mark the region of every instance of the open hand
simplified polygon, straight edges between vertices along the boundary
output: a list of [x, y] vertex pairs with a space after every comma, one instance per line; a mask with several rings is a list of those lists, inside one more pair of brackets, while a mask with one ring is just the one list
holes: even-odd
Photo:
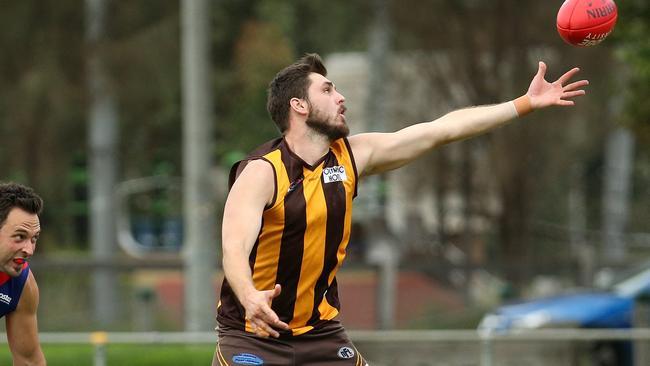
[[532, 109], [542, 108], [553, 105], [566, 106], [570, 106], [575, 105], [573, 101], [568, 99], [586, 94], [581, 88], [589, 84], [588, 80], [582, 80], [570, 83], [564, 86], [575, 74], [579, 72], [579, 68], [574, 68], [568, 71], [554, 82], [550, 83], [544, 79], [547, 67], [545, 63], [540, 61], [538, 71], [531, 83], [527, 94], [530, 99]]
[[289, 326], [280, 320], [276, 313], [271, 308], [272, 300], [281, 293], [281, 286], [277, 283], [273, 290], [259, 291], [255, 290], [248, 294], [242, 304], [246, 312], [246, 319], [250, 324], [254, 333], [262, 337], [266, 338], [270, 336], [277, 338], [280, 334], [273, 328], [288, 330]]

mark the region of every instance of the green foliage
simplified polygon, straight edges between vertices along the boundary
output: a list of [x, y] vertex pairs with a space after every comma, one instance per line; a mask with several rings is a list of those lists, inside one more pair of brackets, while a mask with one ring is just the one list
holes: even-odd
[[296, 0], [292, 2], [296, 16], [294, 20], [295, 25], [292, 31], [291, 38], [295, 44], [296, 51], [299, 55], [309, 52], [319, 52], [322, 56], [332, 52], [351, 51], [365, 51], [367, 47], [367, 29], [372, 16], [371, 7], [372, 0], [359, 0], [355, 1], [337, 0]]
[[144, 1], [146, 2], [133, 2], [113, 9], [109, 17], [111, 31], [101, 49], [101, 53], [111, 71], [111, 77], [115, 95], [118, 100], [120, 131], [118, 156], [124, 176], [128, 178], [155, 175], [159, 166], [166, 165], [166, 170], [169, 175], [180, 175], [181, 146], [180, 57], [179, 11], [177, 2]]
[[276, 24], [251, 20], [242, 25], [242, 29], [234, 49], [232, 64], [228, 85], [221, 86], [217, 85], [218, 94], [225, 105], [222, 116], [218, 116], [216, 126], [218, 133], [217, 151], [219, 158], [231, 151], [248, 151], [260, 144], [278, 135], [277, 129], [268, 116], [266, 110], [266, 87], [277, 71], [293, 61], [294, 56], [291, 45], [290, 40], [286, 38]]
[[[86, 32], [85, 1], [13, 1], [4, 5], [0, 17], [0, 46], [3, 51], [0, 67], [4, 87], [0, 92], [0, 164], [3, 168], [0, 180], [14, 180], [34, 186], [47, 202], [43, 218], [47, 225], [43, 238], [43, 249], [66, 245], [86, 246], [87, 183], [87, 103], [89, 99], [85, 69], [89, 50], [84, 38]], [[323, 53], [353, 48], [361, 49], [365, 43], [364, 18], [358, 16], [366, 1], [350, 3], [342, 1], [225, 0], [211, 3], [212, 25], [212, 59], [214, 71], [210, 77], [214, 85], [215, 162], [228, 162], [278, 134], [265, 109], [267, 85], [277, 71], [306, 51]], [[179, 2], [144, 0], [133, 2], [107, 2], [106, 32], [97, 49], [109, 71], [109, 82], [118, 106], [119, 131], [118, 180], [161, 174], [180, 177], [182, 170], [181, 122], [180, 25]]]
[[[595, 188], [590, 193], [589, 205], [597, 205], [599, 166], [602, 137], [609, 126], [603, 112], [609, 97], [616, 93], [609, 66], [611, 48], [616, 48], [629, 69], [626, 115], [627, 123], [635, 128], [641, 147], [650, 142], [650, 104], [645, 101], [650, 92], [650, 3], [643, 0], [618, 1], [620, 19], [613, 35], [601, 46], [579, 50], [563, 44], [553, 26], [556, 7], [544, 2], [405, 0], [389, 1], [393, 49], [403, 53], [453, 51], [454, 75], [443, 75], [430, 59], [420, 71], [453, 107], [453, 89], [463, 88], [472, 104], [491, 103], [512, 95], [513, 90], [520, 90], [534, 70], [522, 49], [539, 58], [550, 56], [554, 61], [549, 71], [579, 64], [593, 85], [576, 110], [591, 126], [568, 131], [563, 127], [578, 125], [562, 111], [545, 112], [540, 121], [515, 126], [482, 141], [501, 146], [492, 153], [497, 173], [503, 170], [512, 175], [496, 178], [511, 185], [497, 188], [504, 194], [521, 194], [504, 202], [531, 202], [532, 217], [564, 219], [563, 207], [553, 205], [566, 189], [564, 176], [573, 162], [596, 165], [594, 174], [587, 171], [584, 176]], [[86, 84], [85, 1], [8, 1], [0, 14], [1, 79], [6, 87], [0, 90], [0, 180], [16, 180], [34, 186], [45, 197], [44, 234], [40, 251], [59, 246], [86, 247], [88, 158], [86, 129], [88, 93]], [[224, 0], [211, 3], [213, 72], [209, 76], [214, 90], [214, 161], [227, 166], [259, 144], [279, 134], [266, 112], [266, 87], [276, 72], [305, 52], [329, 53], [367, 50], [368, 27], [372, 21], [374, 0]], [[143, 0], [132, 2], [108, 2], [107, 35], [98, 48], [110, 70], [110, 81], [119, 109], [119, 180], [154, 175], [180, 176], [182, 171], [182, 135], [179, 2]], [[635, 167], [642, 180], [635, 184], [635, 197], [646, 198], [644, 166]], [[630, 215], [640, 228], [643, 215]], [[648, 163], [647, 152], [641, 151], [639, 161]], [[633, 201], [642, 212], [644, 199]], [[515, 216], [521, 214], [506, 207], [503, 211]], [[596, 206], [589, 215], [599, 216]], [[555, 183], [554, 189], [541, 189]], [[161, 202], [155, 208], [166, 210]]]
[[[82, 47], [83, 41], [83, 1], [46, 1], [37, 2], [22, 1], [3, 4], [3, 10], [0, 14], [0, 23], [3, 27], [0, 33], [0, 47], [3, 51], [3, 56], [0, 60], [0, 73], [4, 87], [0, 92], [0, 165], [2, 169], [0, 180], [13, 180], [33, 186], [47, 200], [42, 220], [50, 227], [67, 227], [69, 223], [66, 213], [70, 200], [70, 187], [66, 174], [75, 154], [85, 149], [83, 73]], [[66, 230], [48, 230], [42, 237], [42, 243], [63, 242]]]
[[278, 130], [266, 112], [266, 89], [270, 81], [279, 70], [294, 61], [298, 55], [308, 52], [317, 52], [325, 55], [330, 52], [364, 47], [365, 43], [365, 17], [358, 18], [366, 2], [320, 1], [290, 1], [286, 0], [250, 1], [223, 1], [216, 5], [215, 49], [219, 51], [216, 61], [215, 89], [217, 142], [215, 151], [218, 161], [227, 161], [229, 156], [244, 154], [264, 142], [279, 135]]
[[624, 112], [627, 122], [636, 132], [642, 144], [650, 143], [650, 104], [646, 100], [650, 92], [650, 3], [642, 0], [618, 1], [619, 19], [612, 37], [619, 47], [619, 55], [630, 68], [629, 72], [621, 70], [624, 76], [628, 78], [628, 84], [625, 91], [626, 101]]

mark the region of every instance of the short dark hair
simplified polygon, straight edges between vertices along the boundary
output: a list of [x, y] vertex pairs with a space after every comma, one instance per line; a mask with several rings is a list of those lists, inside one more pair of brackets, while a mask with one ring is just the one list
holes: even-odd
[[287, 130], [290, 105], [290, 101], [293, 97], [308, 100], [308, 89], [310, 85], [309, 77], [310, 73], [317, 73], [324, 76], [328, 74], [320, 56], [315, 53], [310, 53], [305, 55], [296, 62], [281, 70], [269, 84], [267, 102], [267, 109], [272, 119], [278, 127], [282, 134]]
[[39, 215], [42, 211], [43, 205], [43, 201], [41, 197], [37, 195], [33, 189], [14, 182], [4, 183], [0, 183], [0, 227], [3, 226], [11, 210], [17, 207], [29, 213]]

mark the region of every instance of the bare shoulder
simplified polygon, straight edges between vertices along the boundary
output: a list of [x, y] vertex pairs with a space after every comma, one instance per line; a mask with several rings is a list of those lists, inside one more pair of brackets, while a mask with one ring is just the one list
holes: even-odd
[[376, 146], [385, 143], [384, 138], [387, 134], [383, 133], [369, 132], [371, 133], [362, 133], [351, 136], [348, 139], [354, 157], [358, 172], [360, 177], [368, 175], [368, 165], [371, 159]]
[[348, 140], [352, 149], [358, 149], [363, 147], [369, 143], [373, 134], [374, 133], [360, 133], [348, 137]]
[[22, 292], [19, 302], [16, 309], [17, 312], [36, 313], [39, 301], [39, 291], [37, 283], [33, 275], [32, 271], [30, 271]]
[[274, 178], [274, 174], [272, 165], [267, 161], [263, 159], [255, 159], [247, 162], [240, 174], [238, 176], [234, 184], [240, 181], [246, 181], [263, 182], [272, 180]]
[[275, 174], [272, 166], [268, 161], [261, 159], [256, 159], [248, 162], [234, 182], [229, 195], [229, 199], [234, 198], [245, 201], [252, 200], [262, 202], [266, 204], [272, 201], [275, 190]]

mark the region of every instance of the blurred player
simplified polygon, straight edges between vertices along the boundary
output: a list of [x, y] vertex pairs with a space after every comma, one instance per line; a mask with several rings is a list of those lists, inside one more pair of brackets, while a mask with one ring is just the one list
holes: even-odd
[[36, 366], [47, 365], [39, 343], [37, 325], [37, 309], [39, 301], [39, 293], [36, 281], [29, 268], [28, 261], [34, 252], [41, 229], [38, 215], [42, 212], [43, 200], [30, 188], [14, 183], [0, 183], [0, 317], [5, 316], [7, 337], [12, 356], [14, 366]]
[[344, 260], [350, 233], [353, 199], [356, 195], [358, 179], [400, 167], [438, 146], [484, 133], [533, 110], [555, 105], [574, 105], [570, 98], [585, 94], [580, 88], [588, 84], [586, 80], [567, 83], [579, 71], [575, 67], [551, 84], [545, 80], [546, 65], [542, 62], [526, 94], [512, 101], [499, 104], [457, 110], [431, 122], [416, 124], [393, 133], [366, 133], [348, 137], [345, 99], [326, 76], [327, 72], [318, 55], [309, 54], [278, 73], [270, 85], [267, 108], [283, 136], [261, 146], [246, 159], [235, 164], [231, 171], [231, 188], [225, 207], [223, 223], [223, 266], [225, 275], [218, 312], [219, 340], [212, 365], [337, 365], [364, 366], [366, 362], [351, 343], [337, 317], [340, 309], [335, 275]]

